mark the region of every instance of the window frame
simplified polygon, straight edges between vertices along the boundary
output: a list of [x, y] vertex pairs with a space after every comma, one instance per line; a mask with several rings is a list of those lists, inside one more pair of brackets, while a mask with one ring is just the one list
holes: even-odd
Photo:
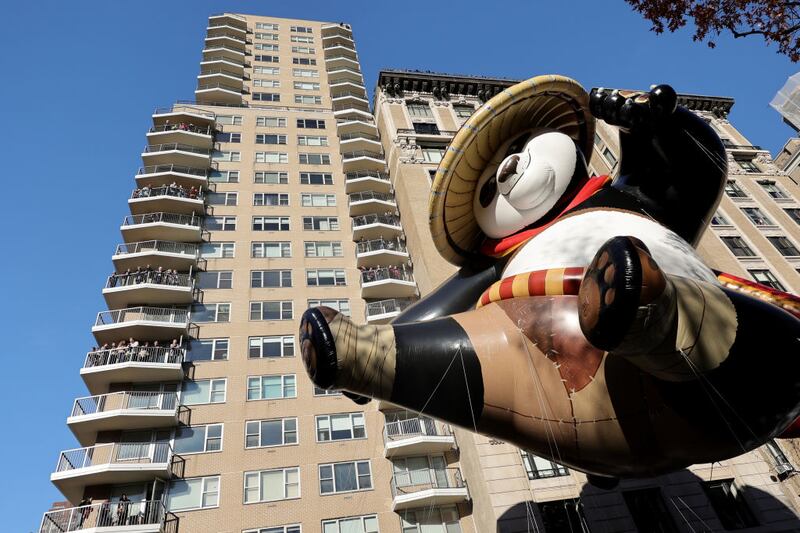
[[[214, 475], [212, 476], [201, 476], [189, 478], [182, 478], [169, 481], [167, 495], [167, 510], [171, 512], [183, 512], [206, 509], [218, 508], [221, 491], [221, 475]], [[184, 483], [188, 484], [196, 480], [200, 480], [199, 506], [176, 509], [170, 506], [170, 499], [169, 495], [172, 493], [173, 485], [177, 483]], [[216, 494], [214, 505], [204, 505], [207, 494]], [[207, 486], [212, 480], [216, 480], [216, 491], [209, 491]]]
[[[184, 380], [180, 390], [180, 404], [190, 406], [199, 405], [222, 404], [226, 403], [227, 399], [227, 378], [203, 378], [205, 379], [191, 380]], [[195, 383], [204, 382], [209, 381], [208, 393], [208, 397], [207, 401], [193, 403], [189, 404], [185, 403], [184, 394], [184, 384], [189, 383]], [[219, 394], [220, 390], [214, 390], [215, 385], [221, 382], [223, 385], [221, 392], [222, 392], [223, 399], [219, 401], [212, 401], [215, 392]]]
[[[188, 344], [189, 348], [186, 353], [186, 362], [192, 362], [217, 361], [228, 361], [230, 354], [230, 339], [227, 337], [215, 337], [213, 338], [203, 338], [191, 339]], [[210, 353], [211, 357], [208, 359], [196, 359], [191, 357], [192, 347], [194, 343], [200, 344], [209, 343], [210, 341]], [[225, 344], [224, 353], [224, 357], [217, 357], [217, 351], [222, 349], [217, 347], [217, 344]]]
[[[326, 443], [356, 440], [363, 440], [368, 439], [368, 434], [366, 426], [366, 419], [365, 412], [360, 411], [355, 412], [333, 413], [327, 414], [315, 415], [315, 439], [317, 443]], [[333, 438], [333, 417], [348, 417], [350, 427], [349, 431], [351, 436], [348, 438]], [[327, 418], [327, 423], [328, 439], [320, 438], [321, 432], [326, 429], [320, 426], [320, 421]], [[363, 432], [363, 436], [355, 436], [357, 427], [361, 428]], [[359, 426], [355, 422], [355, 418], [360, 418], [362, 422]]]
[[[294, 300], [263, 300], [261, 301], [251, 301], [249, 307], [249, 321], [254, 322], [259, 321], [271, 321], [294, 320]], [[280, 318], [264, 318], [264, 304], [270, 304], [275, 303], [279, 304], [279, 312]], [[284, 316], [286, 312], [285, 307], [288, 303], [288, 317]], [[252, 318], [256, 311], [261, 318]], [[254, 310], [258, 307], [258, 311]]]
[[[257, 269], [250, 271], [250, 288], [255, 289], [268, 288], [266, 289], [285, 288], [291, 288], [293, 285], [292, 269]], [[264, 281], [266, 273], [278, 273], [279, 285], [265, 285]], [[260, 285], [255, 285], [256, 274], [260, 276]], [[284, 283], [288, 280], [288, 283]]]
[[[298, 466], [286, 467], [253, 471], [245, 471], [243, 474], [243, 501], [244, 505], [298, 499], [302, 497], [300, 467]], [[279, 471], [283, 472], [283, 489], [284, 497], [275, 499], [261, 499], [262, 489], [262, 474], [272, 472], [277, 472]], [[249, 487], [251, 491], [255, 488], [258, 492], [258, 499], [253, 501], [248, 501], [247, 497], [248, 485], [248, 476], [256, 475], [258, 482], [257, 487]], [[287, 488], [290, 484], [288, 481], [288, 473], [293, 470], [297, 478], [297, 495], [289, 497], [287, 495], [288, 491]]]
[[[181, 456], [186, 455], [195, 455], [205, 453], [217, 453], [223, 451], [224, 431], [224, 423], [211, 423], [194, 426], [180, 426], [176, 428], [175, 433], [172, 439], [172, 446], [175, 453]], [[190, 429], [199, 428], [203, 428], [203, 450], [199, 451], [177, 451], [177, 432], [186, 428]], [[219, 448], [208, 450], [209, 439], [219, 439]], [[218, 426], [220, 431], [219, 437], [209, 437], [209, 428]]]
[[[282, 359], [296, 357], [297, 348], [295, 344], [295, 339], [294, 335], [264, 335], [262, 336], [254, 336], [248, 337], [248, 359]], [[280, 356], [274, 356], [264, 355], [265, 340], [275, 339], [280, 346]], [[253, 355], [253, 340], [258, 340], [258, 350], [261, 354], [257, 356]], [[291, 345], [291, 354], [286, 354], [288, 345]]]
[[[245, 420], [244, 445], [244, 450], [291, 446], [300, 445], [299, 436], [300, 436], [299, 427], [299, 417], [282, 417], [280, 418], [257, 419], [251, 420]], [[265, 422], [276, 422], [281, 421], [281, 444], [261, 444], [263, 432], [263, 428], [262, 424]], [[247, 439], [252, 436], [256, 436], [258, 445], [249, 445]], [[258, 433], [251, 433], [248, 426], [252, 424], [257, 424], [258, 429]], [[287, 433], [289, 434], [294, 433], [295, 437], [294, 442], [287, 442], [286, 437]], [[286, 421], [294, 421], [294, 430], [287, 430]]]
[[[292, 258], [292, 250], [291, 241], [251, 241], [251, 259], [275, 259]], [[266, 254], [266, 251], [276, 247], [280, 251], [280, 255], [272, 256]], [[260, 249], [262, 255], [256, 255], [256, 249]], [[284, 255], [287, 250], [288, 254]]]
[[[362, 492], [375, 489], [372, 477], [371, 462], [368, 458], [362, 460], [343, 461], [328, 463], [322, 463], [318, 464], [318, 477], [319, 495], [324, 496], [338, 494], [343, 494], [357, 492]], [[353, 465], [353, 472], [357, 488], [345, 490], [337, 490], [336, 485], [336, 465]], [[359, 473], [359, 466], [366, 464], [368, 472], [367, 474], [369, 486], [361, 488], [361, 478], [365, 475]], [[323, 491], [323, 481], [330, 481], [333, 489], [329, 491]], [[330, 477], [323, 478], [323, 469], [330, 469]]]
[[[271, 401], [297, 399], [297, 379], [296, 374], [275, 374], [253, 375], [248, 375], [246, 383], [246, 402], [263, 401]], [[265, 389], [264, 380], [267, 378], [280, 378], [281, 396], [277, 397], [264, 397], [263, 392]], [[256, 386], [252, 385], [253, 380], [258, 380], [258, 397], [251, 397], [251, 391], [256, 390]], [[287, 390], [294, 390], [293, 395], [286, 395]], [[292, 383], [287, 383], [291, 377]]]

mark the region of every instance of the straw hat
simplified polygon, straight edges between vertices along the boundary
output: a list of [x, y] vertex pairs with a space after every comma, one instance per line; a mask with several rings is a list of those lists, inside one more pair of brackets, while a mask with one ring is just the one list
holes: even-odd
[[462, 265], [479, 256], [478, 250], [485, 236], [477, 224], [473, 210], [473, 198], [478, 180], [503, 143], [532, 128], [543, 127], [561, 131], [574, 139], [588, 161], [591, 153], [595, 128], [594, 119], [589, 112], [588, 95], [579, 83], [569, 78], [556, 75], [547, 75], [532, 78], [505, 89], [480, 107], [464, 124], [454, 137], [438, 167], [432, 187], [429, 208], [429, 224], [434, 243], [442, 256], [453, 264]]

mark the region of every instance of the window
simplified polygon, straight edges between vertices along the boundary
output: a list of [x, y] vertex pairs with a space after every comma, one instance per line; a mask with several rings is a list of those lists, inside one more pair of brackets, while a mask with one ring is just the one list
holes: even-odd
[[350, 413], [326, 415], [317, 416], [316, 421], [317, 441], [321, 442], [345, 440], [359, 439], [366, 438], [365, 420], [362, 412]]
[[215, 141], [219, 142], [236, 143], [241, 143], [241, 133], [230, 133], [220, 132], [215, 135]]
[[745, 198], [748, 196], [741, 187], [733, 180], [727, 180], [725, 188], [725, 192], [729, 197], [734, 198]]
[[288, 153], [268, 152], [256, 152], [255, 163], [288, 163]]
[[275, 242], [263, 241], [261, 242], [253, 242], [251, 246], [251, 256], [254, 258], [286, 258], [291, 257], [291, 242]]
[[297, 137], [298, 141], [298, 146], [328, 146], [328, 140], [327, 136], [313, 136], [301, 135]]
[[244, 472], [244, 504], [272, 501], [295, 498], [299, 498], [300, 492], [299, 467], [253, 472]]
[[679, 533], [677, 528], [664, 502], [659, 488], [643, 489], [623, 492], [623, 497], [636, 526], [637, 530], [658, 533]]
[[773, 461], [780, 478], [783, 479], [781, 476], [794, 471], [794, 468], [788, 458], [781, 449], [777, 442], [773, 439], [765, 443], [765, 447]]
[[526, 451], [521, 451], [523, 464], [529, 479], [540, 479], [544, 478], [565, 476], [569, 475], [567, 468], [554, 462], [548, 460], [534, 455]]
[[286, 127], [287, 123], [286, 118], [280, 117], [257, 117], [256, 122], [256, 127]]
[[236, 115], [217, 115], [215, 119], [216, 123], [223, 125], [235, 125], [240, 126], [243, 122], [243, 117]]
[[297, 119], [297, 128], [318, 129], [325, 129], [325, 121], [316, 119]]
[[470, 117], [474, 112], [474, 107], [467, 105], [454, 105], [453, 108], [456, 115], [459, 118], [465, 119]]
[[293, 57], [293, 64], [301, 65], [305, 65], [316, 66], [317, 62], [315, 58], [314, 58]]
[[319, 74], [318, 70], [314, 69], [309, 69], [293, 68], [293, 76], [297, 77], [318, 78]]
[[204, 225], [205, 229], [213, 231], [236, 231], [236, 216], [209, 216], [204, 218]]
[[336, 207], [336, 197], [334, 194], [312, 193], [301, 193], [301, 205], [304, 207]]
[[229, 339], [225, 338], [217, 338], [213, 339], [194, 339], [189, 342], [189, 350], [187, 354], [187, 361], [227, 360], [229, 352]]
[[319, 269], [317, 270], [306, 270], [307, 286], [346, 286], [345, 269]]
[[252, 231], [290, 231], [290, 222], [289, 217], [263, 217], [257, 216], [252, 218]]
[[239, 171], [226, 171], [212, 170], [209, 174], [209, 182], [216, 183], [239, 183]]
[[765, 269], [753, 269], [748, 271], [756, 282], [781, 291], [785, 291], [784, 287], [770, 271]]
[[173, 447], [175, 452], [179, 454], [212, 452], [222, 450], [222, 438], [223, 424], [212, 424], [203, 426], [183, 426], [176, 428]]
[[322, 533], [378, 533], [378, 522], [377, 515], [368, 515], [364, 516], [352, 517], [324, 520], [322, 522]]
[[201, 289], [228, 289], [232, 288], [232, 271], [208, 271], [204, 272], [199, 272], [197, 276], [197, 287]]
[[213, 192], [215, 193], [207, 193], [207, 199], [208, 205], [215, 205], [236, 206], [237, 204], [238, 194], [235, 192], [229, 192], [219, 193]]
[[[400, 513], [402, 533], [461, 533], [457, 508], [454, 506], [447, 506], [443, 507], [433, 507], [424, 509], [408, 510], [404, 510]], [[498, 527], [498, 531], [503, 530]], [[575, 533], [579, 533], [576, 529]]]
[[291, 42], [302, 43], [313, 44], [314, 40], [313, 41], [313, 37], [303, 36], [291, 36], [290, 38]]
[[304, 243], [305, 257], [343, 257], [343, 252], [342, 245], [340, 241], [312, 241]]
[[753, 257], [756, 255], [742, 238], [737, 236], [730, 236], [728, 237], [721, 237], [721, 239], [724, 243], [736, 257]]
[[288, 193], [254, 193], [253, 206], [289, 206], [289, 197]]
[[333, 181], [332, 174], [327, 173], [300, 172], [300, 184], [326, 185], [332, 185]]
[[303, 46], [292, 46], [291, 49], [292, 53], [309, 54], [314, 54], [315, 52], [315, 48], [311, 47]]
[[603, 141], [599, 134], [596, 131], [594, 134], [594, 145], [598, 147], [598, 149], [603, 146]]
[[714, 226], [727, 226], [731, 225], [730, 221], [723, 215], [718, 211], [712, 216], [711, 225]]
[[209, 477], [175, 480], [170, 482], [169, 487], [166, 505], [167, 510], [171, 512], [217, 507], [219, 499], [220, 481], [220, 476], [209, 476]]
[[286, 172], [272, 171], [267, 171], [265, 172], [256, 172], [254, 176], [254, 183], [273, 184], [288, 184], [288, 175]]
[[413, 128], [415, 133], [422, 134], [439, 135], [440, 133], [438, 128], [435, 123], [413, 123]]
[[280, 94], [276, 93], [271, 93], [253, 92], [252, 97], [254, 101], [263, 101], [280, 102]]
[[224, 403], [226, 398], [226, 379], [212, 379], [192, 381], [186, 380], [182, 383], [181, 402], [182, 405], [194, 405], [212, 403]]
[[338, 217], [303, 217], [303, 229], [308, 231], [312, 230], [323, 231], [335, 231], [339, 229]]
[[303, 153], [299, 153], [299, 164], [322, 165], [330, 165], [330, 154]]
[[231, 242], [218, 242], [216, 243], [202, 243], [200, 247], [200, 258], [233, 258], [235, 255], [235, 243]]
[[191, 307], [191, 320], [198, 323], [209, 322], [228, 322], [230, 318], [230, 303], [212, 303], [210, 304], [193, 304]]
[[255, 270], [251, 272], [251, 288], [267, 288], [292, 287], [292, 274], [291, 270]]
[[257, 22], [256, 25], [256, 29], [269, 30], [275, 30], [275, 31], [279, 30], [279, 25], [274, 23], [269, 23]]
[[320, 493], [324, 495], [334, 493], [359, 491], [372, 489], [370, 462], [367, 460], [363, 461], [359, 461], [325, 464], [319, 464]]
[[320, 84], [317, 82], [300, 82], [296, 81], [292, 83], [294, 84], [294, 89], [299, 90], [320, 90]]
[[338, 311], [346, 316], [350, 316], [350, 311], [349, 300], [345, 299], [325, 299], [321, 300], [308, 300], [308, 308], [323, 306], [329, 307]]
[[779, 251], [781, 255], [788, 257], [793, 257], [800, 256], [800, 252], [788, 238], [784, 236], [767, 236], [767, 238], [775, 248]]
[[249, 350], [248, 354], [249, 358], [264, 358], [287, 357], [293, 357], [295, 354], [294, 336], [269, 336], [265, 337], [249, 337]]
[[311, 34], [312, 32], [312, 28], [310, 27], [296, 26], [291, 26], [290, 29], [291, 32], [302, 33], [306, 33]]
[[424, 161], [428, 163], [432, 163], [437, 164], [441, 161], [446, 151], [446, 147], [442, 146], [421, 146], [422, 153]]
[[[579, 499], [566, 499], [539, 503], [538, 505], [544, 527], [543, 529], [549, 533], [567, 533], [588, 532], [589, 530], [583, 512], [583, 505]], [[662, 530], [646, 530], [654, 533]]]
[[253, 70], [255, 74], [272, 75], [279, 75], [280, 71], [279, 67], [255, 66], [254, 65]]
[[221, 162], [237, 162], [241, 161], [241, 153], [237, 151], [225, 151], [213, 150], [211, 156], [212, 161]]
[[796, 223], [800, 225], [800, 208], [787, 208], [789, 209], [784, 209], [784, 210], [789, 217]]
[[758, 526], [759, 524], [745, 500], [741, 491], [737, 488], [732, 479], [717, 481], [706, 481], [701, 484], [724, 529], [728, 530], [745, 528]]
[[280, 88], [280, 80], [253, 79], [253, 87], [270, 88]]
[[293, 319], [293, 301], [258, 301], [256, 302], [250, 302], [250, 320], [289, 320]]
[[759, 180], [758, 182], [767, 194], [774, 199], [789, 199], [789, 197], [774, 181], [766, 180]]
[[736, 163], [744, 170], [751, 173], [756, 173], [761, 172], [759, 168], [752, 160], [740, 159], [735, 159]]
[[297, 524], [293, 525], [270, 527], [258, 529], [247, 530], [242, 533], [301, 533], [301, 526]]
[[617, 164], [617, 159], [616, 157], [610, 149], [610, 148], [606, 147], [603, 151], [602, 154], [603, 156], [612, 168]]
[[314, 396], [341, 396], [341, 391], [331, 390], [327, 390], [314, 386]]
[[774, 225], [774, 224], [759, 208], [755, 207], [743, 207], [742, 210], [750, 221], [757, 226]]
[[267, 134], [256, 134], [256, 138], [255, 140], [256, 144], [287, 145], [287, 135]]
[[248, 377], [247, 400], [264, 400], [279, 399], [296, 398], [296, 376], [293, 374], [277, 375], [253, 376]]
[[418, 117], [433, 118], [433, 112], [428, 104], [408, 103], [407, 108], [408, 112], [411, 117]]
[[277, 446], [281, 446], [298, 443], [297, 418], [285, 418], [281, 419], [252, 421], [246, 421], [246, 427], [245, 448], [255, 448]]
[[256, 34], [255, 32], [255, 39], [264, 40], [278, 40], [278, 34], [270, 33], [261, 33], [257, 32]]
[[266, 43], [255, 43], [254, 45], [254, 49], [256, 50], [267, 51], [279, 51], [279, 46], [278, 44]]

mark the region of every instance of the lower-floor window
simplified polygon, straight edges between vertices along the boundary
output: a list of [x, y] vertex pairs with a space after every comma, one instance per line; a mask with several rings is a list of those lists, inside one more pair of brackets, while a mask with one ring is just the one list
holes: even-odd
[[286, 526], [269, 527], [265, 528], [247, 530], [242, 533], [301, 533], [301, 525], [288, 525]]
[[[547, 502], [539, 503], [539, 510], [541, 514], [544, 527], [543, 529], [549, 533], [588, 533], [589, 529], [583, 513], [582, 504], [579, 499], [567, 499]], [[668, 531], [673, 531], [668, 529], [640, 529], [640, 531], [651, 531], [655, 532]]]
[[244, 476], [245, 488], [245, 503], [253, 503], [295, 498], [300, 497], [299, 467], [253, 472], [245, 472]]
[[170, 512], [217, 507], [219, 500], [220, 480], [219, 476], [210, 476], [208, 477], [176, 480], [170, 483], [167, 501], [167, 508]]
[[405, 510], [400, 512], [400, 516], [403, 533], [461, 533], [458, 511], [455, 506], [447, 506], [445, 507], [437, 507]]
[[379, 533], [377, 515], [362, 516], [332, 519], [322, 521], [322, 533]]
[[569, 475], [567, 468], [559, 464], [538, 456], [533, 455], [525, 451], [521, 452], [524, 466], [529, 479], [539, 479], [553, 477], [565, 476]]

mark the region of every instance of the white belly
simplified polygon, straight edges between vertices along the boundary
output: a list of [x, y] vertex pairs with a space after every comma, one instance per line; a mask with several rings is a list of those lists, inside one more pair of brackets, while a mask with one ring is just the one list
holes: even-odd
[[716, 277], [700, 258], [692, 246], [675, 233], [654, 221], [635, 214], [621, 211], [603, 210], [579, 214], [560, 220], [526, 243], [513, 256], [505, 268], [503, 277], [544, 269], [567, 267], [587, 267], [600, 247], [609, 239], [616, 236], [635, 236], [646, 244], [656, 262], [666, 273], [717, 283]]

